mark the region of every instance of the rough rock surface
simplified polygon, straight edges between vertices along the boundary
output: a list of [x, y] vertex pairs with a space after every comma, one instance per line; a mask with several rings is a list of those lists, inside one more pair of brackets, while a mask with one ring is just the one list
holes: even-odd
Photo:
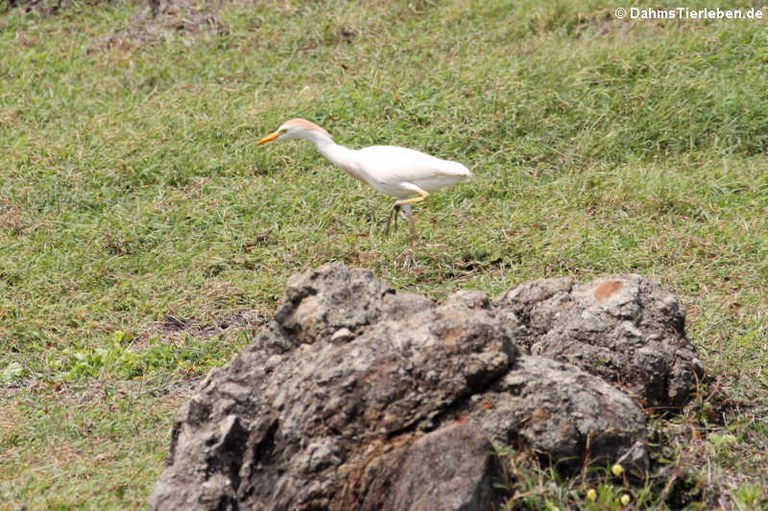
[[685, 316], [677, 299], [658, 285], [637, 274], [599, 279], [580, 286], [568, 278], [548, 279], [528, 283], [511, 290], [496, 300], [495, 304], [501, 314], [518, 327], [516, 338], [520, 346], [534, 354], [570, 363], [614, 383], [640, 400], [645, 407], [652, 407], [662, 411], [677, 410], [688, 401], [691, 388], [702, 375], [702, 366], [685, 334]]
[[[151, 498], [152, 509], [249, 509], [410, 510], [492, 510], [503, 498], [496, 486], [500, 474], [493, 444], [529, 447], [546, 458], [607, 463], [625, 457], [640, 472], [647, 466], [645, 415], [633, 399], [606, 380], [624, 383], [621, 372], [603, 374], [577, 358], [570, 364], [563, 348], [549, 359], [545, 347], [556, 345], [556, 332], [589, 346], [605, 347], [602, 340], [587, 342], [592, 336], [632, 340], [631, 348], [615, 344], [613, 349], [632, 354], [653, 342], [663, 347], [673, 342], [687, 357], [680, 308], [647, 300], [648, 291], [663, 293], [637, 276], [626, 277], [637, 284], [637, 293], [622, 303], [592, 288], [565, 281], [545, 281], [512, 290], [493, 304], [480, 292], [456, 292], [440, 304], [412, 294], [398, 294], [364, 270], [328, 265], [289, 280], [283, 302], [268, 328], [225, 369], [212, 371], [195, 396], [179, 412], [173, 430], [168, 466], [156, 485]], [[578, 321], [570, 316], [588, 309], [597, 319], [582, 336], [576, 332]], [[610, 319], [622, 309], [622, 321], [633, 324], [637, 335], [620, 336]], [[681, 374], [690, 358], [667, 364]], [[682, 382], [677, 388], [677, 404], [684, 402]]]
[[[635, 442], [645, 437], [645, 416], [630, 398], [606, 382], [570, 365], [535, 356], [521, 356], [517, 365], [487, 391], [476, 396], [473, 416], [496, 444], [523, 445], [543, 454], [548, 458], [560, 461], [561, 468], [570, 465], [579, 467], [586, 456], [593, 462], [614, 462]], [[647, 459], [643, 457], [639, 462], [633, 462], [635, 471], [643, 471], [647, 466]]]

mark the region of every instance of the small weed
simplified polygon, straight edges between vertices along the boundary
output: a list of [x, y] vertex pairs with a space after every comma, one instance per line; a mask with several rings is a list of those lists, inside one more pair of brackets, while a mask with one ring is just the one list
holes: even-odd
[[737, 488], [734, 492], [734, 504], [738, 510], [745, 511], [765, 508], [761, 506], [768, 504], [766, 500], [762, 498], [763, 491], [761, 487], [754, 485], [744, 483]]
[[134, 350], [131, 345], [132, 335], [118, 330], [112, 337], [111, 341], [106, 348], [97, 348], [93, 350], [65, 350], [62, 357], [51, 362], [50, 366], [53, 371], [52, 378], [67, 382], [78, 381], [96, 377], [103, 379], [133, 379], [152, 376], [156, 373], [173, 374], [188, 377], [204, 374], [209, 368], [226, 362], [216, 345], [220, 339], [216, 338], [200, 340], [189, 337], [183, 345], [165, 344], [156, 337], [150, 338], [146, 347], [139, 351]]
[[579, 509], [594, 511], [602, 511], [627, 509], [631, 503], [633, 509], [658, 509], [659, 503], [657, 493], [653, 488], [654, 484], [650, 477], [643, 485], [630, 484], [623, 476], [624, 472], [618, 470], [619, 465], [608, 467], [591, 466], [583, 469], [579, 474], [566, 475], [555, 466], [543, 466], [540, 459], [530, 453], [515, 451], [509, 448], [499, 448], [498, 452], [504, 469], [506, 483], [501, 483], [499, 487], [511, 494], [503, 506], [506, 511], [529, 510]]
[[9, 362], [0, 372], [0, 385], [7, 385], [11, 384], [22, 377], [24, 373], [24, 369], [22, 365], [18, 362]]

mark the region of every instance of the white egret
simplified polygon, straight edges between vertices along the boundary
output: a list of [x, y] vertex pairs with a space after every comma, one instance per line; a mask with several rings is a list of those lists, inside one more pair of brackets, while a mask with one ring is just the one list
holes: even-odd
[[260, 139], [256, 145], [260, 145], [277, 140], [302, 139], [312, 142], [323, 156], [353, 177], [369, 185], [376, 190], [396, 199], [383, 230], [388, 234], [393, 216], [397, 227], [397, 215], [401, 212], [409, 220], [411, 236], [415, 236], [412, 205], [423, 201], [434, 192], [470, 178], [472, 174], [465, 166], [457, 162], [437, 158], [419, 151], [397, 146], [373, 146], [355, 150], [336, 144], [328, 132], [312, 122], [302, 119], [291, 119], [282, 124], [275, 132]]

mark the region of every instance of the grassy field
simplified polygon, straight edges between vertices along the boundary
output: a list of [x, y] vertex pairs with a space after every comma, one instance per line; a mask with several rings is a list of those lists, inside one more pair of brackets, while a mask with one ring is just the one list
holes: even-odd
[[[564, 480], [509, 455], [519, 490], [508, 507], [619, 509], [622, 492], [631, 491], [636, 508], [755, 509], [768, 505], [768, 186], [768, 21], [619, 21], [612, 3], [576, 0], [553, 3], [492, 1], [236, 2], [221, 6], [181, 3], [154, 21], [131, 3], [75, 3], [49, 15], [13, 8], [0, 17], [0, 509], [141, 509], [162, 467], [174, 412], [209, 368], [225, 364], [272, 313], [289, 275], [332, 261], [367, 267], [397, 287], [439, 299], [455, 289], [478, 288], [493, 296], [522, 281], [561, 274], [585, 279], [608, 273], [636, 272], [656, 278], [680, 296], [688, 313], [688, 331], [710, 375], [684, 416], [655, 424], [657, 438], [666, 442], [654, 477], [636, 489], [604, 476]], [[380, 234], [390, 201], [331, 167], [306, 142], [256, 147], [253, 142], [290, 117], [306, 117], [324, 126], [342, 144], [357, 147], [378, 143], [405, 145], [463, 162], [477, 174], [473, 182], [435, 196], [418, 209], [419, 242], [409, 250], [405, 229], [387, 239]]]

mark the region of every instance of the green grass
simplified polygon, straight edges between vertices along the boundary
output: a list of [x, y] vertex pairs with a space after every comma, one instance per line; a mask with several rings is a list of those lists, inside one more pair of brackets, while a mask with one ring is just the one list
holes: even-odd
[[[188, 35], [165, 22], [143, 41], [122, 30], [135, 25], [136, 5], [117, 3], [93, 6], [77, 3], [51, 17], [14, 9], [0, 16], [0, 408], [0, 509], [139, 509], [162, 467], [174, 410], [189, 393], [190, 381], [227, 362], [252, 334], [215, 328], [223, 319], [245, 310], [269, 318], [289, 275], [331, 261], [368, 267], [397, 287], [439, 299], [455, 289], [478, 288], [494, 295], [522, 281], [548, 276], [638, 272], [657, 279], [680, 296], [688, 312], [688, 330], [711, 376], [692, 406], [677, 422], [656, 428], [669, 439], [664, 466], [677, 469], [680, 490], [670, 498], [656, 480], [647, 482], [646, 503], [670, 506], [765, 502], [768, 436], [765, 366], [768, 362], [768, 50], [764, 21], [615, 21], [612, 3], [578, 0], [542, 5], [535, 2], [326, 2], [226, 5], [218, 12], [219, 30]], [[390, 202], [330, 166], [309, 145], [295, 142], [256, 148], [254, 141], [291, 117], [306, 117], [326, 127], [340, 143], [355, 147], [378, 143], [406, 145], [465, 163], [477, 176], [472, 182], [431, 198], [419, 210], [420, 243], [409, 253], [405, 231], [386, 239], [379, 233]], [[534, 509], [582, 503], [588, 487], [562, 480], [554, 493], [540, 472], [531, 469], [523, 476], [534, 495], [524, 504]], [[593, 509], [615, 509], [623, 487], [598, 478]], [[169, 333], [169, 316], [196, 326]]]

